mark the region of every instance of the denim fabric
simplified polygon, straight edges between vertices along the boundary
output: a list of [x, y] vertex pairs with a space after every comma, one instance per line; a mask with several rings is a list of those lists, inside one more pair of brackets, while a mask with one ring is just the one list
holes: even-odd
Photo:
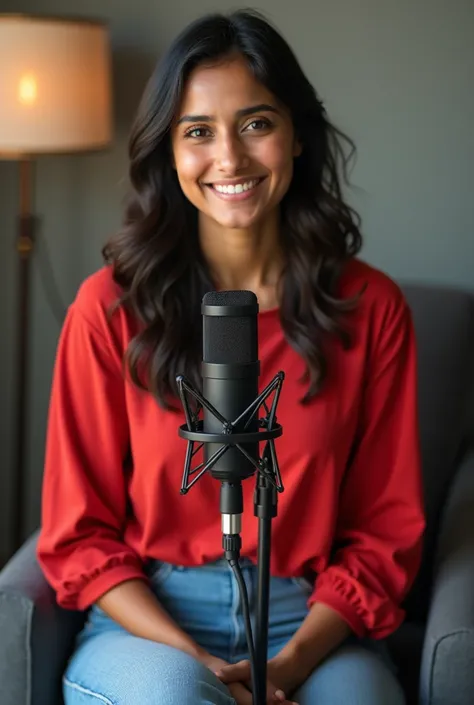
[[[236, 705], [228, 690], [213, 673], [186, 654], [167, 646], [135, 637], [129, 634], [94, 605], [80, 635], [63, 679], [65, 705]], [[182, 628], [210, 653], [232, 663], [248, 657], [239, 590], [232, 571], [223, 560], [203, 567], [185, 568], [155, 561], [148, 567], [151, 584], [161, 604]], [[404, 698], [383, 644], [354, 638], [349, 639], [319, 666], [293, 698], [301, 705], [403, 705]], [[307, 614], [307, 600], [312, 586], [300, 578], [271, 578], [268, 658], [275, 656], [299, 627]], [[256, 607], [257, 568], [245, 559], [242, 565], [253, 615]]]

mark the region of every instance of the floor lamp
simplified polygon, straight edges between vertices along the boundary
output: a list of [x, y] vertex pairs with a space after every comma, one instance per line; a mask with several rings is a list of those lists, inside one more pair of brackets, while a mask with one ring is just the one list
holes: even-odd
[[0, 159], [13, 159], [19, 162], [19, 211], [16, 250], [19, 268], [18, 277], [17, 347], [14, 358], [16, 365], [16, 426], [14, 434], [14, 462], [12, 500], [12, 542], [15, 551], [23, 542], [26, 475], [27, 409], [29, 357], [30, 265], [35, 242], [34, 187], [34, 165], [37, 157], [46, 154], [71, 154], [102, 149], [110, 144], [112, 134], [110, 51], [108, 29], [105, 23], [96, 20], [24, 15], [0, 14]]

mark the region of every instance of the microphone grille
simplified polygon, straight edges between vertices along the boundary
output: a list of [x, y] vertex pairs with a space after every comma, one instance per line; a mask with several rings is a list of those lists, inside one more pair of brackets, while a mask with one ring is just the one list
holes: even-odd
[[228, 291], [211, 291], [205, 294], [202, 301], [203, 305], [212, 306], [254, 306], [258, 303], [256, 295], [253, 292], [245, 290], [230, 290]]
[[203, 297], [203, 306], [230, 306], [249, 307], [249, 313], [245, 315], [203, 315], [203, 361], [207, 363], [224, 364], [242, 364], [256, 362], [258, 357], [257, 298], [253, 292], [241, 290], [233, 291], [209, 292]]

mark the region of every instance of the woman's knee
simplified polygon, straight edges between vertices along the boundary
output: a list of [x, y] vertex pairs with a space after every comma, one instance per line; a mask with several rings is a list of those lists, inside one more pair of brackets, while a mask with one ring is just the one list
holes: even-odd
[[394, 673], [384, 661], [382, 657], [370, 650], [359, 645], [348, 644], [341, 647], [324, 661], [320, 665], [296, 694], [294, 699], [301, 705], [312, 705], [323, 702], [333, 705], [399, 705], [405, 705], [405, 699], [403, 691]]
[[228, 690], [211, 671], [187, 654], [167, 646], [125, 635], [114, 634], [114, 639], [107, 644], [101, 642], [100, 636], [94, 639], [95, 644], [84, 644], [73, 657], [64, 677], [63, 686], [65, 705], [143, 705], [190, 705], [235, 705]]

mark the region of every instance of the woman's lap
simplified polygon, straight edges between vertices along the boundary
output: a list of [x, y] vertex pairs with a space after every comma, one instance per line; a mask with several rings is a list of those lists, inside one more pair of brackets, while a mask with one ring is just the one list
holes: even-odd
[[[211, 672], [188, 655], [169, 647], [137, 638], [127, 634], [110, 632], [98, 635], [82, 646], [72, 659], [64, 679], [64, 705], [157, 705], [234, 705], [227, 689]], [[339, 648], [320, 666], [293, 697], [301, 705], [395, 705], [403, 705], [404, 698], [396, 678], [380, 657], [362, 645], [351, 643]]]
[[[233, 705], [234, 701], [226, 688], [213, 673], [186, 654], [169, 647], [132, 636], [116, 624], [97, 608], [93, 608], [64, 677], [64, 705], [189, 705]], [[152, 586], [161, 602], [175, 619], [202, 646], [214, 655], [231, 662], [246, 658], [245, 637], [238, 601], [238, 591], [231, 572], [224, 569], [171, 569], [165, 566], [151, 576]], [[352, 637], [323, 662], [294, 696], [299, 705], [363, 705], [404, 705], [403, 694], [388, 660], [373, 642]], [[270, 600], [269, 657], [275, 655], [292, 635], [307, 613], [305, 587], [290, 579], [272, 579]], [[255, 605], [255, 571], [253, 565], [243, 569], [251, 604]]]

